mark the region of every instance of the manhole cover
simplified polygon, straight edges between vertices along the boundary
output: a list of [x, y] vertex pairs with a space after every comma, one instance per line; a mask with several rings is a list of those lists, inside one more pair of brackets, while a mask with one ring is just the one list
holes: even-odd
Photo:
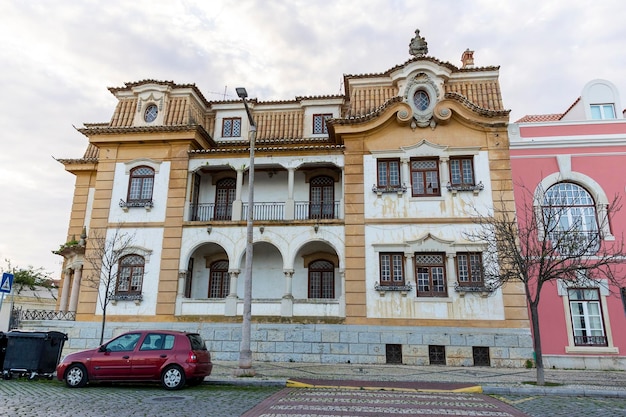
[[184, 396], [161, 396], [157, 397], [154, 397], [149, 399], [149, 401], [158, 402], [169, 402], [180, 401], [188, 399], [190, 397]]

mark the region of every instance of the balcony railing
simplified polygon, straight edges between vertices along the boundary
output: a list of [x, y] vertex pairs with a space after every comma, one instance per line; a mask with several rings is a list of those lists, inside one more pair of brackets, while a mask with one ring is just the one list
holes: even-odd
[[606, 346], [608, 345], [606, 336], [574, 336], [574, 342], [576, 346]]
[[[266, 221], [275, 220], [284, 220], [284, 214], [285, 202], [259, 202], [254, 204], [254, 220]], [[243, 203], [242, 212], [242, 219], [247, 219], [249, 203]]]
[[[310, 219], [339, 219], [340, 205], [338, 201], [326, 203], [313, 203], [309, 201], [296, 201], [294, 209], [294, 219], [287, 219], [285, 215], [286, 202], [259, 202], [254, 204], [254, 219], [261, 221], [307, 220]], [[199, 221], [232, 220], [232, 204], [201, 203], [190, 205], [190, 213], [189, 217], [190, 221]], [[241, 221], [247, 219], [248, 207], [248, 203], [242, 203]]]
[[339, 201], [331, 202], [318, 203], [307, 201], [297, 201], [295, 204], [295, 220], [320, 219], [335, 219], [339, 218]]
[[190, 207], [190, 221], [229, 220], [232, 218], [232, 204], [201, 203], [203, 204], [192, 204]]

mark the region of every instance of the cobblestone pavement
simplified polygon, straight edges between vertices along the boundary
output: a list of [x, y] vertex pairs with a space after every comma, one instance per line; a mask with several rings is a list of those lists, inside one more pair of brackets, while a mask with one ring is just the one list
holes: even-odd
[[626, 400], [623, 398], [607, 397], [581, 397], [544, 395], [534, 396], [518, 396], [509, 395], [505, 396], [492, 396], [533, 417], [622, 417], [626, 416]]
[[[296, 388], [292, 389], [276, 384], [256, 384], [244, 381], [235, 385], [207, 384], [178, 391], [165, 391], [157, 384], [98, 385], [77, 389], [66, 388], [61, 382], [44, 380], [32, 381], [22, 378], [6, 381], [0, 380], [0, 416], [37, 417], [58, 417], [75, 416], [79, 417], [112, 416], [118, 417], [171, 416], [181, 417], [192, 416], [228, 417], [279, 416], [319, 416], [346, 415], [357, 416], [356, 412], [369, 411], [369, 415], [438, 415], [446, 406], [449, 410], [448, 415], [494, 416], [573, 417], [599, 416], [603, 417], [626, 416], [626, 402], [624, 398], [541, 395], [484, 395], [449, 393], [398, 392], [362, 390], [345, 390]], [[343, 403], [336, 403], [337, 409], [333, 412], [324, 409], [335, 394], [343, 399]], [[278, 404], [279, 408], [272, 409], [271, 404]]]
[[96, 385], [78, 389], [70, 389], [60, 382], [43, 380], [31, 381], [24, 379], [15, 379], [7, 381], [0, 380], [0, 416], [23, 417], [107, 417], [111, 416], [120, 417], [168, 416], [177, 417], [197, 416], [238, 417], [282, 388], [277, 386], [227, 386], [203, 385], [176, 391], [166, 391], [158, 385], [137, 384], [102, 386]]

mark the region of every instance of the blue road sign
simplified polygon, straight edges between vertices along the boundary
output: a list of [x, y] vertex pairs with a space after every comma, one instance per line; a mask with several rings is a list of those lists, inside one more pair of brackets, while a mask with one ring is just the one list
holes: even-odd
[[4, 272], [2, 276], [2, 279], [0, 283], [0, 292], [3, 293], [9, 293], [11, 292], [14, 276], [13, 274], [8, 273]]

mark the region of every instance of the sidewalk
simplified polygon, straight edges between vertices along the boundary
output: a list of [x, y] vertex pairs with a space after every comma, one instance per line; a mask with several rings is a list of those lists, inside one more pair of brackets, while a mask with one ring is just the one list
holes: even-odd
[[238, 362], [214, 362], [213, 374], [205, 380], [211, 384], [252, 384], [286, 386], [289, 380], [291, 386], [313, 386], [318, 385], [384, 389], [401, 389], [405, 387], [426, 391], [442, 391], [441, 387], [449, 386], [449, 391], [457, 391], [460, 386], [474, 386], [485, 394], [506, 395], [541, 395], [626, 397], [626, 371], [568, 370], [545, 369], [545, 379], [547, 383], [557, 385], [540, 387], [530, 384], [536, 381], [536, 370], [520, 368], [462, 367], [434, 366], [330, 364], [272, 362], [253, 362], [253, 368], [257, 374], [253, 377], [243, 378], [233, 377], [233, 371], [238, 368]]

